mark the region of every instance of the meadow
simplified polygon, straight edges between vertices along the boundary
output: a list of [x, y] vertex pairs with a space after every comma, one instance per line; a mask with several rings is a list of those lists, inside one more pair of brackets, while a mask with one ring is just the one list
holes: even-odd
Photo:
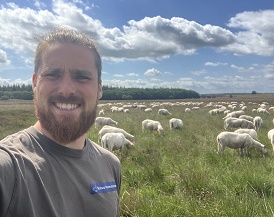
[[[168, 101], [176, 105], [171, 106], [167, 101], [153, 101], [162, 104], [159, 108], [155, 108], [152, 113], [146, 113], [142, 110], [130, 108], [129, 113], [111, 112], [109, 108], [113, 105], [131, 104], [135, 103], [150, 106], [151, 101], [128, 101], [114, 102], [100, 101], [99, 103], [104, 105], [105, 115], [119, 122], [118, 127], [122, 128], [135, 136], [135, 146], [129, 149], [123, 149], [122, 157], [117, 153], [121, 161], [122, 169], [122, 186], [120, 195], [121, 209], [121, 216], [134, 217], [213, 217], [270, 217], [274, 217], [274, 166], [273, 162], [274, 158], [271, 144], [267, 136], [267, 132], [274, 127], [272, 121], [274, 114], [273, 110], [268, 114], [255, 114], [250, 111], [263, 102], [268, 102], [270, 106], [274, 105], [274, 98], [272, 94], [255, 96], [249, 95], [211, 99], [179, 100]], [[223, 155], [217, 153], [217, 145], [216, 138], [219, 133], [224, 131], [223, 120], [224, 115], [211, 115], [207, 112], [212, 108], [205, 107], [206, 103], [213, 102], [217, 103], [222, 102], [245, 102], [248, 108], [245, 114], [253, 116], [260, 115], [264, 121], [263, 125], [258, 131], [259, 141], [267, 146], [268, 154], [264, 155], [256, 150], [250, 150], [248, 157], [240, 157], [238, 151], [226, 148]], [[9, 101], [0, 101], [0, 113], [1, 117], [0, 128], [0, 139], [11, 133], [27, 127], [35, 123], [34, 109], [31, 101]], [[142, 132], [141, 123], [146, 118], [160, 121], [165, 131], [160, 135], [154, 132]], [[171, 117], [179, 118], [183, 120], [184, 125], [182, 130], [170, 131], [168, 122]], [[92, 127], [87, 134], [90, 139], [97, 142], [99, 129]], [[192, 108], [196, 102], [203, 102], [198, 110], [194, 110], [190, 113], [184, 113], [186, 107]], [[156, 113], [160, 107], [168, 109], [172, 114], [171, 116], [164, 116]], [[189, 105], [181, 105], [180, 102], [189, 102]]]

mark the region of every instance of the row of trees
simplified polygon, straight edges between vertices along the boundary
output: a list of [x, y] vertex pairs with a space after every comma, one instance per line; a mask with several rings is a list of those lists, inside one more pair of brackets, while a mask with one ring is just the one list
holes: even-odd
[[[200, 98], [200, 96], [197, 92], [190, 90], [175, 88], [176, 89], [170, 88], [129, 88], [113, 87], [103, 86], [103, 95], [102, 100], [143, 100], [166, 99], [179, 99], [196, 98]], [[33, 94], [31, 85], [13, 85], [11, 86], [0, 86], [0, 100], [15, 99], [33, 100]]]

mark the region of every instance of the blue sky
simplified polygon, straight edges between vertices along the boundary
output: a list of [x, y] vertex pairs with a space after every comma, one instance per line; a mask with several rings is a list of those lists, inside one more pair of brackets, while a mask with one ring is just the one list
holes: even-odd
[[36, 45], [35, 36], [45, 33], [56, 26], [68, 26], [91, 35], [96, 41], [103, 59], [103, 70], [102, 79], [104, 85], [124, 87], [157, 88], [180, 88], [194, 90], [201, 94], [220, 93], [250, 93], [254, 90], [260, 93], [274, 93], [274, 0], [137, 0], [75, 0], [71, 1], [59, 0], [48, 0], [44, 1], [32, 0], [0, 0], [0, 85], [15, 84], [30, 84], [33, 71], [33, 58]]

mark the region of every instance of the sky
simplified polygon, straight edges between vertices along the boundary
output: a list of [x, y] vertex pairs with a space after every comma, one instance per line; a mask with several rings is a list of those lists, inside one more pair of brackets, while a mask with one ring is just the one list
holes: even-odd
[[31, 79], [33, 72], [33, 59], [37, 42], [35, 38], [39, 35], [44, 34], [56, 27], [69, 27], [88, 34], [95, 40], [103, 60], [102, 81], [104, 85], [115, 87], [157, 88], [179, 88], [196, 91], [200, 94], [235, 93], [250, 93], [254, 90], [258, 93], [274, 93], [274, 0], [268, 0], [108, 0], [74, 0], [70, 1], [62, 0], [16, 0], [12, 1], [0, 0], [0, 85], [23, 84], [31, 84]]

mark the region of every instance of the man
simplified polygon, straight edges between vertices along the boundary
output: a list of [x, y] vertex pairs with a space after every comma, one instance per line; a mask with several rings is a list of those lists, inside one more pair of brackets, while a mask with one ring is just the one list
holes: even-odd
[[101, 68], [101, 58], [93, 41], [86, 35], [73, 30], [62, 28], [51, 32], [42, 39], [38, 45], [35, 54], [34, 73], [32, 79], [32, 83], [34, 95], [35, 112], [38, 120], [35, 125], [7, 137], [0, 142], [0, 217], [82, 217], [93, 216], [98, 217], [119, 216], [119, 194], [121, 182], [121, 175], [120, 162], [116, 156], [91, 141], [86, 137], [86, 133], [95, 121], [97, 104], [102, 95]]

